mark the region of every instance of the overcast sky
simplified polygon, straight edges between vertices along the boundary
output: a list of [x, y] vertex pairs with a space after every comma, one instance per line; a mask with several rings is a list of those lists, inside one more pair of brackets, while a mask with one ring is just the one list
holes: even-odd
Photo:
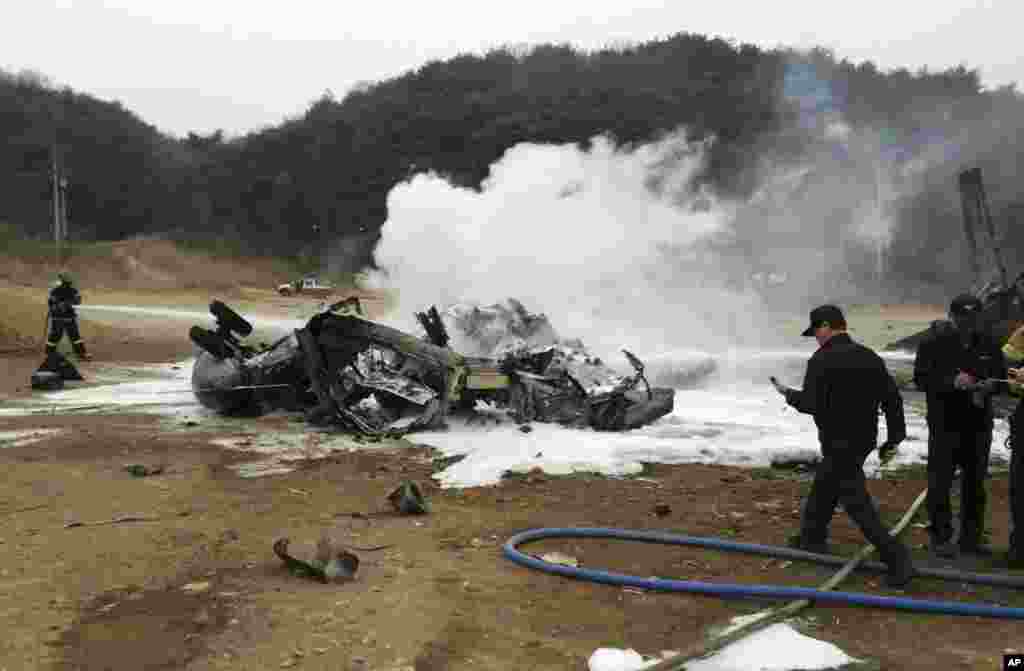
[[330, 88], [340, 99], [354, 83], [397, 75], [424, 62], [502, 44], [570, 43], [589, 48], [630, 41], [646, 41], [683, 31], [711, 35], [762, 46], [829, 47], [840, 57], [858, 62], [870, 59], [884, 69], [899, 67], [940, 69], [962, 63], [980, 69], [986, 86], [1024, 81], [1024, 50], [1019, 47], [1024, 15], [1017, 0], [934, 0], [902, 3], [892, 0], [858, 0], [846, 6], [821, 0], [714, 0], [704, 3], [643, 0], [519, 0], [502, 4], [465, 0], [401, 2], [374, 0], [355, 3], [300, 0], [10, 0], [0, 19], [0, 67], [8, 71], [37, 70], [59, 84], [103, 98], [116, 100], [162, 130], [179, 136], [191, 131], [206, 133], [222, 127], [230, 136], [265, 127], [302, 114], [309, 103]]

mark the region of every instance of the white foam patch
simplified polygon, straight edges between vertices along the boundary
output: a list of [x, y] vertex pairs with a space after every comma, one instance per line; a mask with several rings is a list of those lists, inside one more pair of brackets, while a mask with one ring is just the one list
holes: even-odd
[[[62, 414], [106, 412], [112, 410], [149, 412], [176, 416], [186, 413], [192, 414], [204, 412], [191, 390], [192, 360], [176, 364], [112, 368], [96, 374], [90, 382], [100, 382], [101, 384], [67, 388], [59, 391], [35, 394], [29, 399], [19, 400], [0, 410], [0, 415], [15, 416], [44, 413]], [[136, 378], [146, 378], [138, 381], [128, 381]]]
[[848, 655], [835, 645], [806, 636], [787, 624], [779, 623], [764, 628], [726, 647], [713, 656], [687, 664], [687, 671], [779, 671], [831, 669], [861, 661]]
[[642, 669], [655, 663], [646, 661], [633, 649], [624, 650], [611, 648], [600, 648], [594, 651], [588, 661], [588, 671], [632, 671]]
[[[686, 664], [687, 671], [791, 671], [796, 669], [807, 671], [838, 668], [861, 660], [850, 656], [833, 644], [815, 639], [800, 633], [788, 624], [778, 623], [764, 628], [727, 646], [712, 656]], [[633, 649], [624, 650], [609, 648], [602, 648], [595, 651], [588, 660], [588, 671], [638, 671], [658, 663], [659, 659], [645, 659]], [[734, 618], [724, 633], [764, 617], [768, 613], [758, 613]]]
[[0, 448], [15, 448], [22, 447], [37, 443], [64, 432], [63, 429], [54, 428], [44, 429], [36, 429], [12, 431], [0, 431]]
[[[739, 381], [675, 392], [675, 411], [648, 426], [625, 432], [603, 432], [565, 428], [557, 425], [533, 423], [531, 433], [523, 433], [512, 423], [482, 426], [452, 419], [449, 431], [418, 434], [416, 440], [439, 449], [446, 456], [465, 455], [464, 459], [434, 476], [445, 487], [462, 487], [496, 484], [505, 471], [525, 471], [536, 466], [553, 475], [587, 470], [617, 477], [640, 472], [643, 462], [720, 464], [740, 466], [769, 466], [774, 463], [813, 460], [820, 457], [817, 429], [812, 418], [789, 407], [770, 385]], [[921, 463], [926, 460], [928, 431], [924, 418], [906, 405], [907, 437], [890, 463], [889, 468]], [[1008, 433], [1005, 421], [997, 419], [992, 448], [993, 458], [1010, 459], [1004, 443]], [[881, 465], [876, 451], [866, 460], [865, 473], [876, 476]], [[884, 419], [879, 418], [879, 443], [887, 437]]]

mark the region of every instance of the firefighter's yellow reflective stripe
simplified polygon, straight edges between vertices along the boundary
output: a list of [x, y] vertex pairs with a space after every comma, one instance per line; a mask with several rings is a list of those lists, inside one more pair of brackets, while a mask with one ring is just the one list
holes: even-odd
[[1024, 361], [1024, 350], [1019, 349], [1009, 342], [1008, 342], [1003, 346], [1002, 350], [1005, 357], [1013, 362], [1018, 363]]
[[82, 339], [77, 339], [79, 340], [73, 340], [72, 343], [73, 344], [75, 345], [82, 344]]
[[1017, 353], [1024, 353], [1024, 326], [1017, 328], [1007, 341], [1007, 345], [1014, 349]]
[[[1007, 360], [1012, 363], [1019, 363], [1024, 362], [1024, 351], [1015, 345], [1015, 341], [1020, 341], [1020, 329], [1014, 336], [1014, 337], [1003, 346], [1002, 351]], [[1018, 384], [1011, 382], [1008, 386], [1010, 394], [1014, 396], [1024, 396], [1024, 385]]]

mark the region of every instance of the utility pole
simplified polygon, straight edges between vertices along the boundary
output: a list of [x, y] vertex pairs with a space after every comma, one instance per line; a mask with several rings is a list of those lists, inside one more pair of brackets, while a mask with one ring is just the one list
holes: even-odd
[[59, 270], [62, 263], [63, 253], [63, 245], [68, 236], [67, 213], [67, 192], [69, 183], [61, 168], [58, 147], [55, 141], [51, 149], [51, 173], [52, 211], [56, 261]]
[[60, 186], [60, 174], [57, 144], [54, 142], [51, 149], [51, 174], [53, 227], [57, 270], [60, 270], [62, 251], [61, 201]]
[[68, 224], [67, 209], [69, 180], [62, 174], [60, 178], [59, 191], [60, 212], [61, 242], [68, 241]]

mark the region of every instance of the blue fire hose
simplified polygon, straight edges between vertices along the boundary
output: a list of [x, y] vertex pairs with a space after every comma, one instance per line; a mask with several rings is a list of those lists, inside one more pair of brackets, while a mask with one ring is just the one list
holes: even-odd
[[[903, 610], [915, 612], [1024, 620], [1024, 608], [982, 604], [881, 596], [855, 592], [825, 591], [809, 588], [772, 585], [751, 585], [656, 578], [645, 578], [601, 570], [579, 568], [546, 562], [521, 552], [516, 546], [546, 538], [601, 538], [673, 545], [690, 546], [830, 564], [844, 564], [846, 559], [787, 548], [662, 532], [601, 528], [570, 528], [543, 528], [524, 531], [511, 537], [503, 547], [503, 556], [519, 565], [557, 575], [586, 581], [658, 591], [695, 593], [723, 597], [746, 597], [793, 600], [799, 599]], [[965, 573], [951, 570], [920, 568], [919, 575], [963, 582], [1020, 588], [1024, 588], [1024, 579], [1001, 575]], [[886, 569], [882, 563], [867, 563], [864, 568], [876, 571]]]

